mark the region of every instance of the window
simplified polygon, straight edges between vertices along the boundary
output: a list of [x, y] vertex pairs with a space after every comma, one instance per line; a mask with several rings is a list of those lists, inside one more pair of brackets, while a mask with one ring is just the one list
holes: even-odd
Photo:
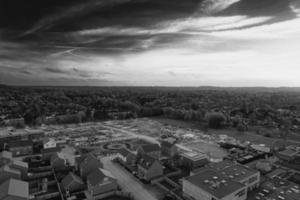
[[244, 196], [246, 192], [245, 191], [244, 189], [240, 191], [234, 196], [240, 196], [238, 197]]

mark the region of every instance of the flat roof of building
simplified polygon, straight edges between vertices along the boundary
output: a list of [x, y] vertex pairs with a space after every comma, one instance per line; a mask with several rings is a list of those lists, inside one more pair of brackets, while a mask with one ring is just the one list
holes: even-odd
[[189, 177], [185, 178], [185, 180], [200, 188], [215, 197], [220, 198], [220, 199], [229, 195], [233, 193], [238, 192], [246, 186], [240, 183], [229, 179], [221, 174], [221, 173], [211, 169], [206, 169], [208, 170], [204, 170], [197, 174]]
[[180, 154], [184, 157], [194, 161], [202, 160], [207, 158], [207, 157], [206, 155], [202, 153], [192, 152], [187, 152]]
[[223, 173], [221, 174], [235, 181], [239, 181], [238, 182], [250, 177], [258, 173], [260, 173], [259, 172], [242, 165], [238, 164], [232, 166], [230, 166], [226, 168], [219, 172]]

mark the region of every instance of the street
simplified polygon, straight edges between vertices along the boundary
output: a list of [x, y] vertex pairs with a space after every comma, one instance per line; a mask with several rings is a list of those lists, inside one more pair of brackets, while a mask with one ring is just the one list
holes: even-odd
[[104, 169], [109, 170], [112, 174], [117, 180], [123, 191], [129, 192], [133, 195], [135, 200], [156, 200], [158, 199], [145, 188], [144, 189], [143, 184], [136, 180], [134, 176], [120, 166], [116, 164], [115, 164], [107, 157], [101, 159], [102, 162], [104, 166]]

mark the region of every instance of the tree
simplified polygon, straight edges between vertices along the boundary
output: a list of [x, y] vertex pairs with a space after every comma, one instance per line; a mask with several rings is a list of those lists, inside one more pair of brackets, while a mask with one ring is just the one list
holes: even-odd
[[208, 112], [206, 120], [207, 118], [209, 128], [218, 129], [222, 128], [224, 126], [225, 120], [226, 119], [224, 115], [225, 114], [223, 114], [219, 112], [211, 112], [213, 113], [209, 113]]

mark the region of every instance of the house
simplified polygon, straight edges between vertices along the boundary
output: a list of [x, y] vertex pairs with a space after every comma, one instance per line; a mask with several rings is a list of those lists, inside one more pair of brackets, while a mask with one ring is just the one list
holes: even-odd
[[31, 155], [33, 151], [33, 142], [30, 140], [18, 140], [20, 141], [15, 141], [11, 142], [8, 144], [10, 152], [12, 152], [12, 154], [14, 157], [19, 156]]
[[210, 163], [209, 162], [206, 155], [202, 153], [190, 152], [186, 152], [181, 154], [181, 159], [182, 165], [186, 167], [186, 168], [190, 170], [194, 170], [194, 169], [202, 167], [208, 163]]
[[138, 169], [138, 175], [139, 177], [148, 181], [149, 181], [155, 178], [159, 177], [163, 175], [163, 167], [161, 163], [156, 159], [146, 154], [147, 155], [144, 155], [139, 159], [137, 163]]
[[178, 153], [178, 149], [175, 143], [176, 143], [176, 139], [175, 141], [170, 139], [166, 139], [161, 142], [161, 154], [168, 157], [173, 157], [177, 155]]
[[29, 184], [26, 182], [14, 179], [8, 179], [0, 185], [0, 199], [3, 200], [28, 200], [29, 198]]
[[11, 162], [12, 158], [12, 153], [8, 151], [4, 151], [0, 152], [0, 167], [7, 164]]
[[56, 153], [61, 151], [61, 148], [57, 147], [55, 147], [53, 148], [42, 149], [41, 152], [43, 161], [44, 160], [50, 160], [52, 156], [52, 155], [56, 154]]
[[119, 150], [118, 151], [117, 156], [119, 160], [120, 161], [124, 164], [133, 165], [136, 161], [136, 155], [131, 152], [128, 150], [124, 148], [123, 148]]
[[56, 147], [56, 143], [54, 139], [52, 138], [44, 138], [43, 141], [43, 147], [44, 149], [55, 148]]
[[160, 151], [160, 146], [157, 144], [143, 144], [145, 145], [140, 145], [137, 150], [138, 156], [141, 156], [146, 154], [158, 159], [160, 158], [161, 150]]
[[89, 174], [90, 173], [95, 170], [103, 167], [101, 162], [92, 154], [88, 154], [83, 160], [80, 164], [79, 167], [80, 174], [82, 178], [86, 179]]
[[246, 186], [243, 184], [232, 180], [222, 175], [223, 174], [212, 169], [206, 169], [197, 174], [183, 179], [182, 189], [184, 196], [186, 196], [196, 200], [245, 200], [247, 197]]
[[29, 163], [18, 160], [14, 159], [10, 164], [9, 166], [13, 169], [19, 170], [21, 173], [21, 177], [22, 179], [27, 178], [28, 168], [28, 164]]
[[50, 159], [50, 163], [53, 168], [56, 169], [62, 169], [66, 167], [66, 160], [61, 153], [56, 153], [52, 155]]
[[5, 165], [0, 168], [0, 184], [7, 180], [10, 180], [8, 179], [12, 178], [20, 180], [21, 179], [21, 175], [22, 175], [20, 171], [21, 170], [14, 169], [9, 166], [10, 165]]
[[85, 186], [85, 184], [82, 179], [74, 174], [75, 173], [70, 172], [67, 176], [63, 178], [63, 180], [61, 182], [62, 187], [67, 194], [69, 194], [78, 191], [83, 190]]
[[95, 197], [95, 196], [103, 194], [117, 190], [118, 186], [116, 178], [113, 177], [110, 172], [105, 170], [101, 168], [97, 168], [99, 169], [96, 169], [87, 176], [87, 182], [88, 190], [91, 195]]

